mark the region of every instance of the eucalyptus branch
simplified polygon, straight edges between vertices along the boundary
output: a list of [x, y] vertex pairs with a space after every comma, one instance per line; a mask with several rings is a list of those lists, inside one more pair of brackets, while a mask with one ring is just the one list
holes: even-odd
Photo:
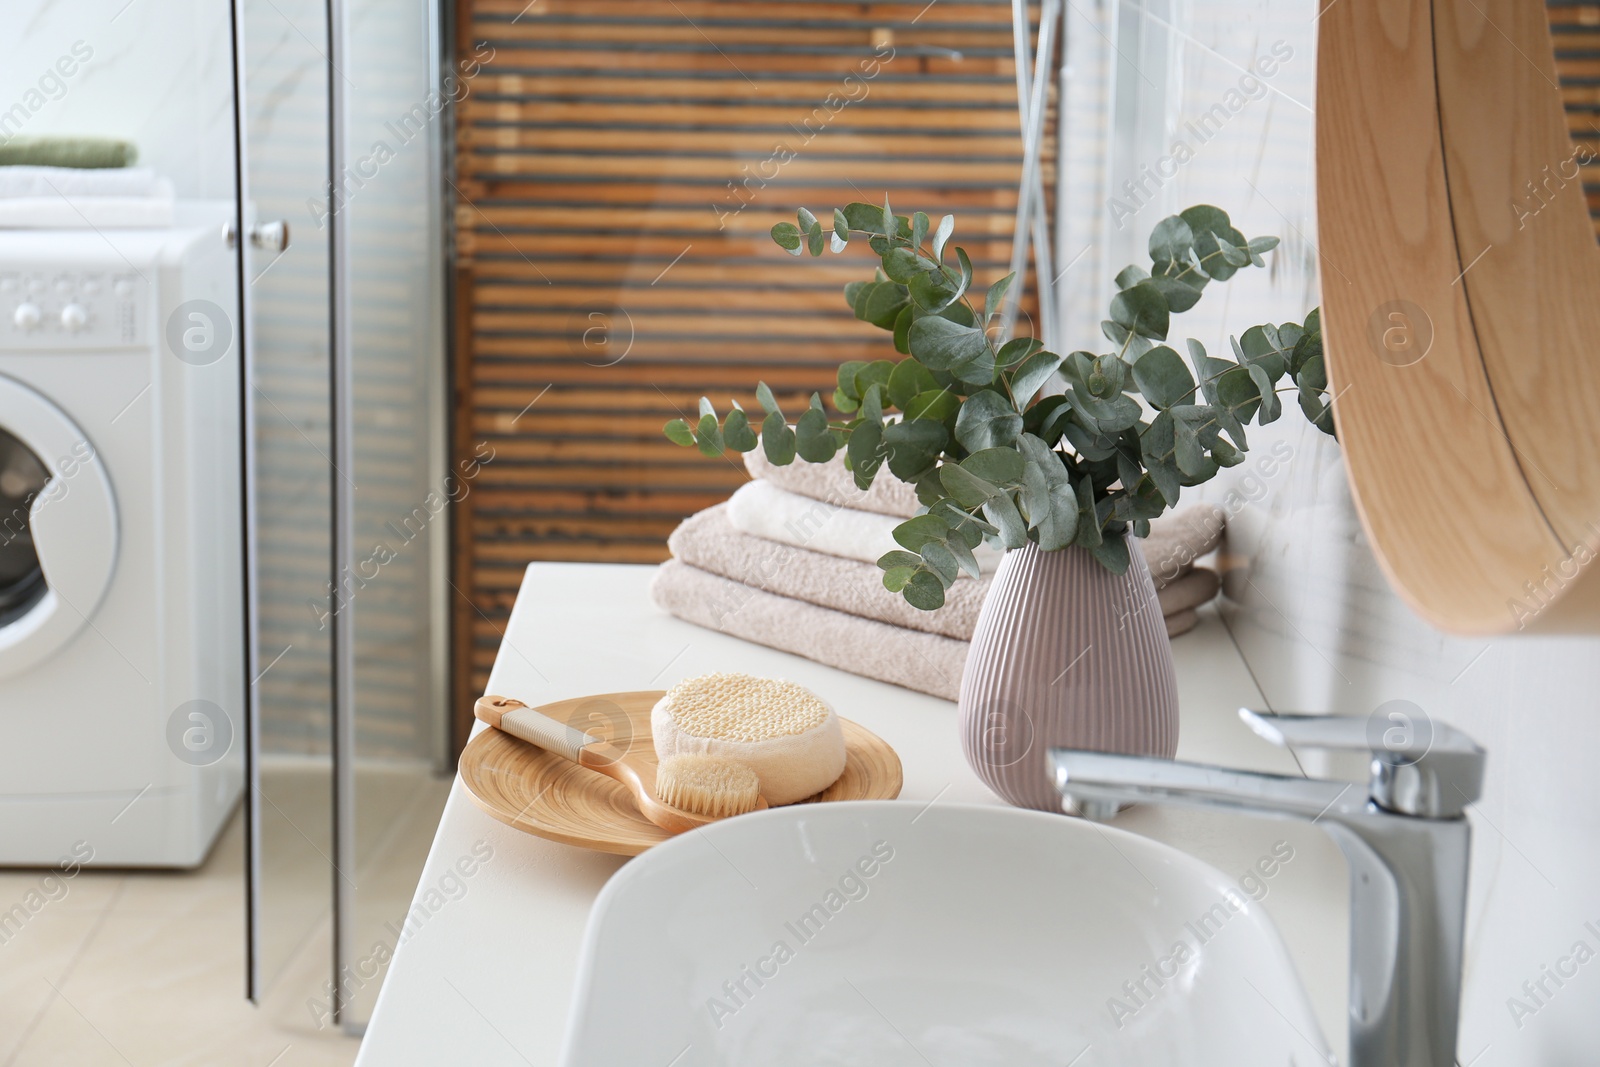
[[[1152, 273], [1132, 265], [1119, 274], [1104, 330], [1113, 352], [1057, 355], [1027, 336], [995, 344], [986, 329], [1014, 279], [1010, 275], [988, 288], [981, 310], [972, 298], [972, 264], [964, 249], [954, 247], [955, 266], [946, 262], [955, 220], [894, 215], [889, 208], [856, 203], [833, 212], [831, 229], [806, 209], [771, 230], [775, 242], [796, 256], [844, 250], [852, 240], [867, 239], [882, 265], [872, 279], [846, 285], [845, 296], [856, 317], [892, 333], [903, 359], [847, 362], [839, 367], [831, 419], [817, 393], [793, 421], [763, 382], [756, 391], [765, 416], [757, 433], [740, 407], [722, 419], [704, 397], [696, 424], [675, 418], [664, 428], [669, 439], [712, 455], [761, 447], [775, 464], [833, 461], [841, 450], [858, 486], [867, 489], [886, 466], [890, 476], [916, 486], [926, 511], [895, 527], [900, 548], [880, 559], [884, 585], [920, 608], [937, 608], [960, 573], [979, 574], [973, 551], [984, 539], [1008, 549], [1033, 543], [1043, 550], [1080, 546], [1113, 571], [1129, 565], [1125, 531], [1142, 536], [1152, 518], [1177, 505], [1183, 488], [1201, 483], [1243, 460], [1246, 424], [1268, 424], [1282, 414], [1281, 393], [1297, 393], [1302, 411], [1318, 427], [1332, 434], [1318, 312], [1297, 323], [1255, 325], [1233, 340], [1235, 360], [1213, 358], [1190, 340], [1193, 368], [1167, 343], [1172, 317], [1194, 307], [1206, 288], [1264, 260], [1277, 238], [1246, 239], [1221, 210], [1203, 204], [1160, 221], [1149, 239]], [[1065, 391], [1037, 397], [1051, 380]]]

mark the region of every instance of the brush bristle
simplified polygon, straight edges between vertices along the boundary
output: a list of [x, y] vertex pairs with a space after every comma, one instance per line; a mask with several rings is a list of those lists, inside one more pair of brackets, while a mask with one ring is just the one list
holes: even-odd
[[657, 798], [666, 804], [684, 811], [714, 818], [724, 818], [756, 810], [759, 799], [759, 779], [755, 771], [744, 763], [728, 758], [694, 754], [679, 754], [663, 759], [657, 770], [656, 788]]

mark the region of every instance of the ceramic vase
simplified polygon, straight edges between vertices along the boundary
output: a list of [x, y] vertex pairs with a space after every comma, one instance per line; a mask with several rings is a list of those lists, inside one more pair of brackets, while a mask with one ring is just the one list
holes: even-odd
[[960, 688], [959, 719], [965, 758], [981, 779], [1011, 805], [1060, 812], [1061, 798], [1052, 781], [1046, 752], [1056, 746], [1172, 759], [1178, 740], [1176, 679], [1169, 641], [1151, 577], [1135, 538], [1129, 540], [1131, 564], [1123, 575], [1112, 575], [1081, 547], [1043, 553], [1033, 544], [1005, 553], [978, 618]]

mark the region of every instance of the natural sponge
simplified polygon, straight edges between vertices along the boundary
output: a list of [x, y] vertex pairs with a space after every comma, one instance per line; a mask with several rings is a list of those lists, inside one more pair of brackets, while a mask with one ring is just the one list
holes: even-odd
[[714, 673], [686, 680], [673, 687], [652, 709], [651, 726], [658, 759], [687, 754], [705, 754], [737, 760], [750, 766], [759, 778], [761, 794], [769, 805], [789, 804], [812, 796], [833, 784], [844, 771], [846, 753], [841, 723], [831, 707], [807, 689], [794, 683], [739, 674]]

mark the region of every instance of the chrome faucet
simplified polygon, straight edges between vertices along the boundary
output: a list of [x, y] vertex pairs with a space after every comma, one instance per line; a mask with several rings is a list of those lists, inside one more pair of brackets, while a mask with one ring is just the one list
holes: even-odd
[[1348, 859], [1351, 890], [1349, 1039], [1350, 1067], [1450, 1067], [1455, 1063], [1470, 835], [1463, 809], [1480, 796], [1486, 754], [1469, 736], [1443, 724], [1400, 737], [1371, 738], [1367, 719], [1332, 716], [1280, 715], [1241, 709], [1240, 716], [1258, 735], [1284, 747], [1367, 751], [1372, 755], [1366, 792], [1357, 784], [1224, 769], [1207, 765], [1057, 748], [1048, 753], [1067, 810], [1101, 822], [1131, 803], [1164, 803], [1303, 819], [1325, 827]]

